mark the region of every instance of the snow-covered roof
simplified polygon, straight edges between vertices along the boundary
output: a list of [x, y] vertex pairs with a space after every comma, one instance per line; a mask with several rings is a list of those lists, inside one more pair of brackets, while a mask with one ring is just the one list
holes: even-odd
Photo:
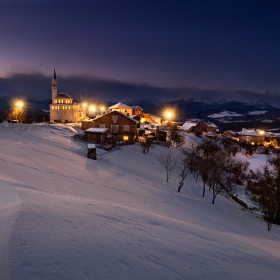
[[142, 109], [140, 106], [132, 106], [132, 108], [136, 110], [137, 109], [139, 108]]
[[196, 126], [197, 123], [187, 121], [182, 125], [181, 129], [184, 130], [188, 130], [192, 127]]
[[109, 129], [105, 128], [90, 128], [84, 131], [89, 132], [93, 132], [100, 133], [104, 133]]
[[243, 128], [241, 132], [238, 132], [238, 135], [251, 136], [264, 136], [264, 132], [258, 129], [257, 130], [253, 129], [245, 129]]
[[[127, 115], [119, 111], [114, 111], [114, 113], [117, 113], [125, 117], [130, 120], [131, 120], [136, 123], [140, 122], [134, 119], [130, 117], [132, 116], [127, 116]], [[93, 120], [96, 120], [101, 118], [107, 115], [113, 113], [111, 112], [107, 114], [105, 114], [105, 115], [94, 118]]]
[[217, 127], [215, 124], [211, 123], [204, 123], [209, 127]]
[[111, 107], [108, 108], [110, 109], [132, 109], [132, 107], [120, 102], [116, 104], [111, 106]]

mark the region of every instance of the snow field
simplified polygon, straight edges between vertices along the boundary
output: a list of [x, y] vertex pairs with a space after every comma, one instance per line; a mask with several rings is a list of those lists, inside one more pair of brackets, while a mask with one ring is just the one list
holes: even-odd
[[87, 159], [84, 152], [86, 144], [72, 140], [73, 130], [70, 126], [17, 126], [0, 128], [0, 219], [4, 220], [5, 214], [1, 209], [13, 209], [13, 213], [9, 217], [10, 226], [5, 230], [1, 229], [1, 246], [5, 247], [6, 253], [1, 255], [1, 267], [0, 278], [7, 279], [250, 279], [272, 279], [280, 275], [280, 228], [274, 225], [271, 232], [267, 232], [264, 221], [242, 210], [240, 206], [218, 195], [215, 206], [211, 204], [211, 193], [207, 190], [205, 199], [201, 197], [202, 189], [200, 180], [196, 183], [190, 174], [181, 194], [177, 193], [178, 179], [174, 170], [169, 182], [165, 183], [165, 175], [157, 160], [157, 154], [175, 149], [157, 146], [144, 156], [137, 145], [120, 147], [121, 149], [108, 152], [97, 150], [98, 161]]

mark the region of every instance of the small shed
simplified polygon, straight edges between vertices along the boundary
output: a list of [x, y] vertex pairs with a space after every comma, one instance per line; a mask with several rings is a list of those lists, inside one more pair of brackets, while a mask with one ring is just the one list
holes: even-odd
[[95, 160], [97, 159], [96, 148], [95, 144], [88, 144], [87, 155], [87, 157]]
[[105, 142], [106, 138], [106, 137], [108, 130], [107, 128], [90, 128], [86, 130], [85, 131], [85, 139], [89, 142], [96, 143], [100, 143]]

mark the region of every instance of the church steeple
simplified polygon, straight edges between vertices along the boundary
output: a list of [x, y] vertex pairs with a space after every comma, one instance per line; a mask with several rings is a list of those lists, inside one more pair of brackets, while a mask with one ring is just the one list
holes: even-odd
[[58, 85], [57, 87], [56, 73], [54, 68], [54, 75], [52, 81], [52, 88], [51, 86], [52, 92], [52, 103], [54, 103], [54, 99], [55, 99], [57, 95]]

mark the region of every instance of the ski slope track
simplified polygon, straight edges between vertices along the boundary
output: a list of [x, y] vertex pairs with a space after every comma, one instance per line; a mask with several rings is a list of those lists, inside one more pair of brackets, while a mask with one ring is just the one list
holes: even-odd
[[87, 159], [84, 153], [87, 144], [73, 140], [74, 128], [66, 125], [34, 125], [0, 124], [0, 279], [28, 280], [33, 279], [217, 279], [278, 279], [280, 274], [280, 228], [274, 224], [271, 232], [267, 232], [265, 222], [260, 218], [242, 210], [239, 205], [226, 199], [222, 196], [218, 196], [214, 205], [211, 204], [212, 193], [207, 190], [206, 197], [202, 198], [202, 183], [189, 175], [181, 193], [177, 193], [178, 181], [178, 169], [173, 172], [169, 182], [165, 183], [165, 171], [161, 169], [156, 155], [169, 151], [179, 154], [176, 149], [157, 146], [145, 155], [137, 145], [127, 146], [108, 152], [97, 149], [98, 160]]

